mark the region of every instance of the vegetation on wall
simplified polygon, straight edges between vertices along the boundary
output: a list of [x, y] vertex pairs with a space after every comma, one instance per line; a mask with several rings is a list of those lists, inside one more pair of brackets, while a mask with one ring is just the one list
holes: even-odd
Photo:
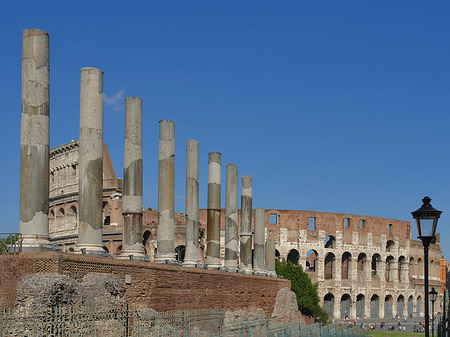
[[321, 306], [317, 290], [317, 284], [313, 285], [310, 278], [300, 265], [295, 265], [290, 261], [283, 260], [282, 262], [276, 261], [276, 273], [291, 281], [291, 290], [296, 294], [298, 307], [302, 314], [305, 315], [314, 317], [316, 322], [329, 323], [329, 316]]

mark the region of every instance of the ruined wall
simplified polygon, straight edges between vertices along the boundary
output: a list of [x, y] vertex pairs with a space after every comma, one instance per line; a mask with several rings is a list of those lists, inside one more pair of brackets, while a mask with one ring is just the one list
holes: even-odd
[[26, 274], [45, 273], [55, 273], [69, 276], [80, 281], [86, 275], [90, 273], [109, 273], [117, 276], [126, 284], [126, 275], [131, 276], [131, 283], [126, 285], [126, 295], [128, 303], [141, 304], [152, 308], [157, 311], [176, 310], [188, 310], [204, 308], [223, 308], [230, 310], [257, 308], [262, 308], [267, 316], [272, 314], [278, 290], [286, 287], [290, 288], [290, 281], [282, 279], [223, 272], [194, 268], [189, 268], [171, 265], [164, 265], [126, 260], [118, 260], [110, 258], [101, 258], [70, 254], [40, 253], [23, 253], [18, 255], [0, 255], [0, 308], [13, 306], [17, 290], [17, 285], [22, 276]]

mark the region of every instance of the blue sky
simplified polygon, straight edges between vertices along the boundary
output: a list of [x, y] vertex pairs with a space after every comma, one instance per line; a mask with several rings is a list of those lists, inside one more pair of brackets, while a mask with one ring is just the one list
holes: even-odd
[[[197, 139], [200, 145], [200, 206], [205, 208], [207, 193], [207, 153], [213, 151], [222, 152], [222, 179], [225, 186], [225, 164], [237, 164], [239, 175], [253, 175], [253, 207], [326, 211], [412, 220], [410, 212], [420, 207], [422, 196], [430, 195], [432, 204], [443, 212], [438, 228], [445, 242], [449, 235], [450, 196], [449, 115], [450, 91], [450, 3], [446, 1], [153, 1], [129, 2], [3, 1], [0, 7], [2, 81], [0, 87], [3, 114], [0, 134], [2, 163], [0, 167], [4, 190], [0, 195], [1, 215], [0, 232], [17, 232], [19, 220], [19, 184], [22, 29], [39, 28], [49, 32], [51, 60], [51, 147], [79, 138], [79, 116], [80, 69], [89, 65], [104, 70], [104, 140], [107, 144], [118, 176], [122, 177], [124, 124], [124, 96], [140, 96], [144, 102], [144, 205], [157, 208], [158, 120], [173, 119], [176, 125], [176, 208], [184, 211], [185, 149], [186, 139]], [[443, 244], [443, 254], [450, 258], [450, 248]]]

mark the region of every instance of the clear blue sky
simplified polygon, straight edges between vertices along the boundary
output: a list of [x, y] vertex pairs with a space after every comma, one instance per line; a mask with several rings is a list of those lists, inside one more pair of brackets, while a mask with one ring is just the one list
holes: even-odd
[[[104, 70], [104, 140], [108, 145], [117, 175], [122, 177], [124, 124], [124, 96], [141, 96], [144, 102], [144, 204], [157, 208], [158, 120], [171, 118], [176, 124], [176, 209], [184, 211], [185, 145], [186, 139], [197, 139], [200, 145], [200, 206], [205, 208], [207, 193], [207, 153], [213, 151], [222, 152], [223, 186], [225, 182], [225, 163], [236, 163], [239, 174], [253, 175], [253, 207], [327, 211], [412, 220], [410, 212], [420, 207], [422, 196], [429, 195], [434, 206], [444, 212], [438, 228], [445, 244], [449, 236], [450, 196], [450, 67], [450, 1], [201, 1], [91, 1], [3, 1], [0, 6], [1, 78], [0, 84], [2, 119], [0, 136], [2, 163], [0, 167], [3, 185], [0, 202], [1, 211], [0, 232], [18, 231], [19, 218], [19, 184], [22, 29], [41, 28], [50, 34], [51, 72], [51, 147], [78, 139], [80, 69], [88, 65]], [[450, 258], [450, 247], [443, 244], [443, 254]]]

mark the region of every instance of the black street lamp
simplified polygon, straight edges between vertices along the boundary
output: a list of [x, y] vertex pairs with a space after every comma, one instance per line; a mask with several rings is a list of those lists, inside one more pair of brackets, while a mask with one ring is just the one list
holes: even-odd
[[438, 294], [434, 287], [431, 288], [433, 289], [429, 292], [430, 300], [432, 303], [432, 337], [434, 337], [434, 306], [436, 299], [437, 301], [437, 296]]
[[431, 199], [427, 196], [422, 199], [423, 205], [418, 209], [411, 213], [416, 222], [418, 234], [418, 238], [422, 240], [424, 251], [424, 261], [425, 301], [425, 337], [429, 337], [429, 316], [428, 283], [428, 251], [430, 243], [435, 237], [438, 220], [442, 212], [433, 208], [430, 203]]

